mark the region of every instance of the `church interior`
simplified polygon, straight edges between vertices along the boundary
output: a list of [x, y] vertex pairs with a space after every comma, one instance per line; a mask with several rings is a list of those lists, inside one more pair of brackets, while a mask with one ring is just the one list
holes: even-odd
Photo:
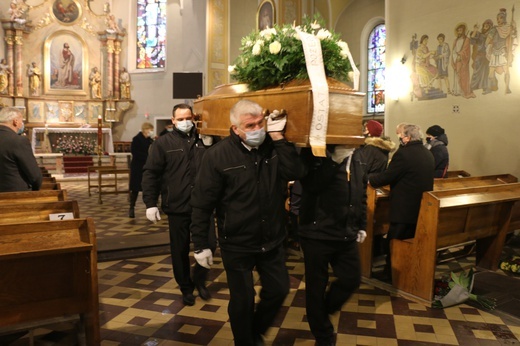
[[[47, 188], [73, 206], [72, 219], [65, 221], [53, 231], [61, 236], [63, 244], [45, 247], [29, 235], [46, 231], [49, 213], [28, 212], [35, 201], [9, 201], [0, 194], [0, 214], [5, 209], [12, 216], [0, 216], [0, 287], [0, 311], [10, 312], [0, 319], [0, 345], [234, 345], [228, 314], [229, 291], [223, 264], [218, 249], [207, 282], [213, 299], [205, 301], [197, 297], [195, 305], [185, 306], [171, 266], [167, 216], [157, 223], [149, 222], [141, 196], [135, 204], [135, 218], [128, 217], [131, 142], [145, 121], [153, 125], [156, 136], [169, 125], [173, 106], [182, 102], [194, 107], [200, 133], [225, 137], [229, 131], [226, 91], [243, 91], [236, 72], [247, 36], [275, 26], [300, 26], [309, 18], [320, 18], [323, 27], [347, 43], [350, 72], [343, 80], [347, 104], [331, 95], [331, 112], [348, 113], [348, 118], [330, 119], [328, 138], [344, 137], [342, 144], [363, 144], [362, 123], [373, 119], [383, 124], [384, 134], [397, 143], [396, 126], [402, 123], [417, 124], [424, 130], [435, 124], [442, 126], [449, 137], [450, 174], [445, 182], [437, 181], [430, 197], [437, 202], [435, 236], [416, 237], [416, 244], [402, 242], [409, 254], [397, 266], [405, 269], [391, 283], [377, 278], [384, 265], [376, 238], [388, 230], [377, 222], [389, 198], [384, 189], [368, 192], [368, 241], [361, 245], [362, 284], [341, 310], [331, 316], [337, 335], [336, 345], [511, 345], [520, 343], [520, 276], [503, 263], [520, 257], [520, 160], [515, 134], [520, 132], [516, 106], [520, 99], [520, 63], [515, 50], [518, 43], [514, 0], [442, 1], [426, 3], [410, 0], [125, 0], [4, 0], [0, 5], [0, 107], [17, 107], [24, 112], [25, 133], [45, 177]], [[274, 323], [265, 336], [266, 345], [314, 345], [305, 310], [305, 276], [303, 254], [298, 244], [286, 241], [286, 263], [290, 277], [290, 291]], [[439, 309], [432, 305], [439, 285], [450, 279], [450, 274], [465, 272], [475, 267], [472, 297], [463, 303]], [[247, 92], [266, 109], [290, 108], [301, 101], [279, 98], [291, 88], [284, 83], [272, 89]], [[298, 146], [313, 146], [298, 116], [289, 112], [287, 133]], [[494, 29], [505, 44], [496, 54], [497, 66], [488, 62], [492, 44], [484, 39], [484, 51], [478, 51], [478, 39]], [[2, 231], [37, 245], [30, 252], [20, 244], [2, 250]], [[7, 295], [12, 289], [34, 297], [15, 306]], [[424, 269], [414, 256], [424, 256], [429, 250], [433, 259]], [[206, 114], [216, 109], [225, 113], [223, 122]], [[478, 302], [477, 296], [496, 303], [492, 310]], [[45, 266], [56, 266], [51, 278], [43, 274]], [[466, 233], [447, 237], [456, 226]], [[443, 46], [450, 50], [445, 60], [441, 57]], [[255, 272], [257, 294], [262, 286]], [[55, 254], [38, 263], [47, 251]], [[17, 214], [8, 207], [20, 203]], [[32, 279], [19, 274], [26, 269]]]

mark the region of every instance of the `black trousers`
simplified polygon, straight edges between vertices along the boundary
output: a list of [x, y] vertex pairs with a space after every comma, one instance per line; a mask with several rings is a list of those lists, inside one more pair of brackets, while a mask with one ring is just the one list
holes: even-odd
[[191, 214], [168, 214], [169, 231], [170, 241], [170, 248], [174, 277], [178, 284], [182, 293], [184, 294], [193, 292], [194, 286], [190, 276], [190, 260], [189, 256], [190, 246], [190, 232]]
[[[244, 253], [221, 250], [223, 264], [226, 272], [230, 296], [228, 311], [232, 331], [234, 337], [235, 345], [242, 346], [254, 345], [255, 336], [264, 334], [273, 322], [289, 291], [289, 277], [285, 262], [285, 251], [281, 244], [273, 250], [263, 253]], [[255, 294], [252, 270], [256, 267], [262, 286], [259, 296], [260, 300], [255, 309]]]
[[[358, 245], [355, 240], [347, 242], [339, 241], [319, 240], [301, 237], [300, 242], [304, 256], [306, 291], [306, 310], [307, 318], [311, 331], [319, 344], [334, 341], [334, 328], [328, 315], [340, 310], [342, 306], [359, 286], [361, 281], [361, 272]], [[327, 292], [327, 286], [329, 278], [329, 263], [337, 280], [332, 282]]]

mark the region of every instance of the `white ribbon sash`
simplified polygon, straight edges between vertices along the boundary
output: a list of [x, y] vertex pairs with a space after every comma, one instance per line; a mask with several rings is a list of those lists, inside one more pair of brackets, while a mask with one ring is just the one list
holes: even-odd
[[320, 40], [314, 35], [299, 31], [299, 35], [301, 39], [305, 56], [307, 71], [310, 79], [313, 96], [313, 113], [309, 136], [309, 140], [311, 147], [314, 156], [321, 157], [326, 157], [326, 138], [328, 122], [329, 106], [329, 97], [328, 86], [326, 78]]

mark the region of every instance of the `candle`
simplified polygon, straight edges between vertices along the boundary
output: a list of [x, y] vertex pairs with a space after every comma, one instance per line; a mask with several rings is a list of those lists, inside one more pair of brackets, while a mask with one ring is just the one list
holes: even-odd
[[98, 134], [97, 132], [98, 147], [101, 148], [102, 142], [102, 116], [100, 115], [98, 115]]

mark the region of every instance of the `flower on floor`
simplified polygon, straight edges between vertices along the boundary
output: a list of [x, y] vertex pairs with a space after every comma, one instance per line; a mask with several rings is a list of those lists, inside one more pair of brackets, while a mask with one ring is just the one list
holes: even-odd
[[55, 152], [59, 152], [65, 154], [72, 154], [91, 155], [96, 153], [97, 146], [96, 139], [80, 136], [63, 135], [63, 136], [58, 138], [52, 146]]
[[472, 267], [467, 273], [463, 271], [458, 275], [453, 272], [450, 274], [451, 279], [444, 278], [440, 280], [436, 280], [435, 287], [435, 296], [431, 306], [434, 308], [444, 308], [458, 304], [463, 303], [468, 300], [477, 301], [484, 309], [493, 310], [496, 306], [496, 300], [494, 299], [482, 297], [471, 293], [473, 288], [474, 276], [474, 271]]
[[504, 260], [500, 263], [500, 269], [501, 269], [506, 272], [511, 272], [516, 274], [520, 274], [520, 256], [512, 256]]

